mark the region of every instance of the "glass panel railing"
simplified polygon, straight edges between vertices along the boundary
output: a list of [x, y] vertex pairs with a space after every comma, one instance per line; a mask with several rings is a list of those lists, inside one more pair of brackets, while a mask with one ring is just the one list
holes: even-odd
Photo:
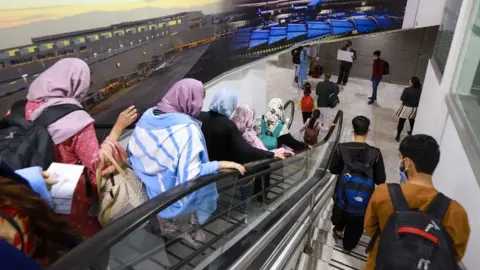
[[[336, 125], [333, 125], [325, 139], [312, 149], [282, 161], [268, 160], [247, 164], [247, 175], [241, 176], [235, 172], [222, 172], [215, 175], [200, 178], [178, 186], [156, 197], [130, 212], [75, 248], [48, 268], [49, 270], [78, 269], [189, 269], [197, 268], [224, 269], [249, 247], [288, 211], [290, 206], [304, 194], [308, 188], [318, 181], [323, 169], [318, 170], [331, 148], [329, 142]], [[196, 200], [197, 209], [173, 220], [165, 219], [170, 210], [179, 206], [178, 201], [185, 202], [191, 193], [203, 193], [203, 200]], [[250, 182], [260, 188], [251, 196], [242, 195]], [[198, 203], [214, 197], [215, 190], [219, 197], [208, 205], [215, 208], [208, 211], [204, 204]], [[213, 184], [217, 186], [208, 192], [204, 191]]]
[[[277, 201], [267, 206], [267, 210], [272, 213], [269, 218], [276, 221], [268, 223], [263, 227], [258, 226], [254, 229], [257, 231], [263, 230], [261, 234], [255, 239], [255, 243], [249, 246], [244, 244], [242, 252], [238, 252], [234, 258], [236, 261], [225, 264], [223, 269], [260, 269], [260, 266], [275, 263], [272, 259], [272, 254], [278, 253], [278, 245], [289, 245], [288, 235], [293, 227], [300, 228], [307, 226], [315, 217], [310, 215], [312, 209], [317, 208], [318, 201], [321, 199], [326, 200], [323, 197], [332, 181], [327, 169], [334, 150], [339, 141], [342, 129], [343, 115], [342, 111], [339, 111], [330, 130], [321, 145], [297, 156], [305, 155], [305, 161], [302, 169], [304, 172], [297, 186], [290, 189], [291, 196], [284, 196]], [[265, 269], [292, 269], [289, 267], [285, 268], [262, 268]], [[282, 170], [289, 168], [289, 164], [285, 164]], [[282, 264], [283, 266], [289, 261], [285, 260]], [[307, 223], [304, 221], [308, 219]]]

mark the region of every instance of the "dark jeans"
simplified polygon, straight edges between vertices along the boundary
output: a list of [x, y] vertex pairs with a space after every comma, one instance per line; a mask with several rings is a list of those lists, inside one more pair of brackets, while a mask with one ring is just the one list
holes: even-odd
[[239, 209], [240, 211], [244, 211], [247, 209], [247, 205], [248, 205], [247, 201], [253, 194], [253, 192], [254, 184], [251, 184], [247, 186], [239, 187], [239, 188], [243, 202]]
[[[397, 136], [398, 138], [401, 134], [403, 130], [406, 120], [407, 119], [399, 118], [399, 120], [397, 128]], [[410, 131], [411, 133], [413, 130], [413, 128], [415, 123], [415, 119], [409, 119], [410, 127], [411, 128]]]
[[312, 112], [302, 112], [303, 123], [306, 123], [307, 120], [312, 117]]
[[357, 245], [363, 233], [364, 229], [364, 216], [355, 216], [348, 213], [336, 207], [333, 208], [331, 220], [335, 231], [342, 232], [343, 230], [343, 249], [347, 251], [354, 249]]
[[343, 61], [341, 61], [340, 66], [340, 70], [337, 82], [337, 84], [339, 84], [343, 82], [343, 84], [346, 84], [348, 81], [349, 75], [352, 65], [352, 63]]
[[[264, 188], [267, 189], [270, 185], [270, 174], [268, 174], [261, 177], [256, 178], [253, 185], [253, 194], [255, 194], [255, 195], [264, 191]], [[263, 195], [258, 195], [260, 196], [256, 198], [258, 199], [256, 200], [263, 201]], [[263, 187], [262, 185], [262, 181], [263, 181], [265, 186]], [[270, 168], [270, 166], [267, 167], [269, 168], [263, 168], [264, 170]], [[267, 195], [266, 193], [265, 196]]]
[[381, 77], [372, 77], [372, 93], [371, 100], [373, 101], [377, 100], [377, 94], [378, 86], [381, 80]]

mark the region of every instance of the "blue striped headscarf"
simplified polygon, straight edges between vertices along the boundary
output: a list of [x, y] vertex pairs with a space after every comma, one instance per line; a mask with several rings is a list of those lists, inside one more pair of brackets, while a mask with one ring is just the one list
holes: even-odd
[[237, 106], [237, 96], [235, 92], [231, 90], [227, 89], [222, 89], [216, 93], [211, 103], [209, 108], [210, 110], [228, 117], [230, 118], [230, 117], [236, 108]]

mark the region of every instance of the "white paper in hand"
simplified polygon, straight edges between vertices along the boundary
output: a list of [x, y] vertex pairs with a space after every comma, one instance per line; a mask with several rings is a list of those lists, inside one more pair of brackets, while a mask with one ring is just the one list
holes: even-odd
[[353, 59], [354, 53], [349, 51], [339, 50], [338, 49], [337, 56], [337, 60], [339, 60], [349, 62], [353, 62]]
[[53, 199], [54, 211], [59, 214], [70, 214], [71, 212], [72, 200], [74, 191], [81, 176], [85, 166], [68, 164], [58, 163], [52, 163], [47, 171], [57, 180], [57, 183], [53, 185], [50, 192]]

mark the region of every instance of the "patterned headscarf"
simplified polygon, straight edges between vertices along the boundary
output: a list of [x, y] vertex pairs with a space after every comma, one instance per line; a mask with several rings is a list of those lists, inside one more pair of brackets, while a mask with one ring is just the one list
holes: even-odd
[[187, 78], [179, 81], [172, 86], [168, 91], [161, 101], [157, 104], [156, 108], [164, 113], [184, 113], [193, 117], [195, 117], [199, 115], [203, 106], [203, 103], [205, 94], [205, 90], [202, 82], [194, 79]]
[[[268, 131], [272, 132], [273, 133], [278, 124], [284, 121], [284, 107], [283, 101], [279, 98], [274, 98], [269, 102], [268, 106], [268, 110], [264, 115], [267, 126]], [[279, 136], [281, 136], [289, 133], [288, 127], [285, 124]]]
[[221, 90], [217, 92], [214, 96], [209, 108], [209, 110], [223, 115], [229, 117], [230, 117], [237, 106], [237, 97], [236, 93], [231, 90], [227, 89], [221, 89]]

